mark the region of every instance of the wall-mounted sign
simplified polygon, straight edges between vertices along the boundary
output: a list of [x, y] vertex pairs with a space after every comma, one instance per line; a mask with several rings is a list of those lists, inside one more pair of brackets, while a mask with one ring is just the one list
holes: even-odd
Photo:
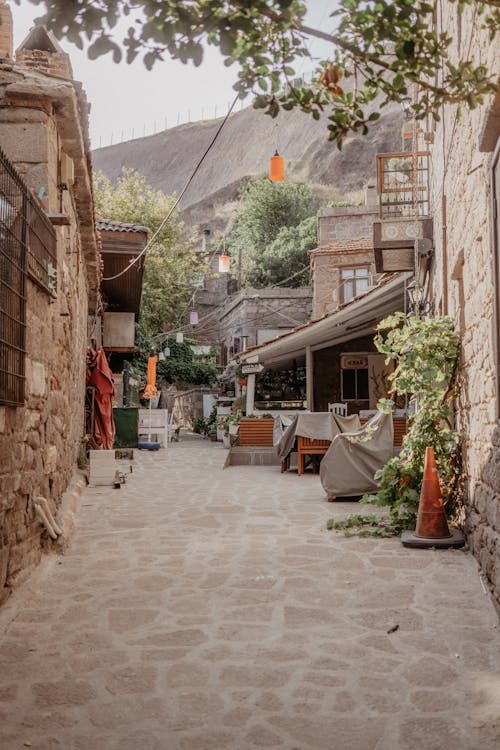
[[362, 369], [368, 367], [368, 356], [344, 355], [341, 358], [341, 369]]
[[259, 363], [250, 363], [242, 366], [242, 374], [246, 375], [249, 374], [258, 374], [264, 370], [264, 366]]

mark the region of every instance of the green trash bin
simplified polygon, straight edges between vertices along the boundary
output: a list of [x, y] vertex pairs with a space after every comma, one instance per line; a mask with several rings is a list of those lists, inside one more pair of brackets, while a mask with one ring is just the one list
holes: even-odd
[[113, 412], [115, 423], [115, 435], [114, 448], [136, 448], [138, 444], [138, 408], [134, 407], [115, 407]]

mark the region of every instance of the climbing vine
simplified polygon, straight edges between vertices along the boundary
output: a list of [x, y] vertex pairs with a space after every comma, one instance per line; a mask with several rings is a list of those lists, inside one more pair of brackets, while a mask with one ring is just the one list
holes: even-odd
[[[375, 476], [380, 483], [378, 492], [364, 497], [363, 501], [382, 506], [389, 506], [392, 523], [382, 520], [383, 534], [379, 530], [381, 525], [378, 519], [368, 516], [332, 523], [331, 527], [363, 535], [381, 535], [396, 534], [405, 529], [415, 527], [426, 447], [433, 446], [443, 495], [450, 516], [457, 515], [459, 508], [459, 482], [461, 474], [460, 435], [452, 427], [453, 401], [458, 391], [458, 354], [459, 336], [450, 317], [439, 317], [422, 320], [414, 316], [406, 317], [401, 311], [380, 322], [374, 341], [378, 351], [386, 355], [386, 363], [394, 362], [395, 368], [389, 378], [391, 383], [391, 397], [406, 396], [416, 412], [409, 418], [409, 426], [399, 454], [390, 460]], [[381, 411], [393, 411], [394, 400], [381, 400], [378, 407]]]

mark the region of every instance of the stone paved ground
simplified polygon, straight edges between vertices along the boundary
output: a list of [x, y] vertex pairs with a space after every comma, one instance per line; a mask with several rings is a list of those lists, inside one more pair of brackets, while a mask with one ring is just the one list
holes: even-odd
[[500, 640], [497, 617], [480, 581], [474, 559], [467, 553], [407, 550], [398, 541], [348, 538], [325, 531], [326, 518], [359, 509], [351, 503], [327, 505], [316, 475], [280, 474], [278, 467], [235, 467], [222, 471], [223, 448], [202, 440], [185, 440], [158, 454], [139, 453], [133, 475], [121, 490], [88, 488], [81, 499], [77, 531], [64, 558], [50, 557], [0, 610], [0, 747], [5, 750], [211, 750], [265, 748], [293, 750], [494, 750], [500, 741]]

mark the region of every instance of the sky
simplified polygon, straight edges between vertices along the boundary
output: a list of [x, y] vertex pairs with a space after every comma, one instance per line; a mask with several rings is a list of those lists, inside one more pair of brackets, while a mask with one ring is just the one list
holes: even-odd
[[[202, 65], [197, 68], [170, 59], [157, 64], [148, 72], [139, 58], [129, 66], [124, 62], [114, 64], [109, 55], [93, 61], [65, 39], [61, 44], [70, 55], [75, 79], [83, 82], [91, 106], [90, 127], [92, 147], [96, 148], [147, 135], [187, 122], [218, 117], [225, 114], [235, 95], [232, 86], [236, 79], [236, 69], [225, 67], [221, 56], [215, 48], [207, 48]], [[27, 0], [22, 0], [20, 5], [10, 2], [14, 20], [14, 48], [20, 44], [33, 24], [33, 20], [42, 13], [41, 9]], [[335, 0], [307, 0], [308, 9], [307, 24], [326, 32], [330, 30], [329, 14], [335, 6]], [[328, 55], [328, 44], [312, 38], [308, 45], [311, 55], [319, 60]], [[300, 60], [297, 65], [297, 73], [309, 73], [314, 65]], [[124, 19], [125, 29], [129, 24]]]

